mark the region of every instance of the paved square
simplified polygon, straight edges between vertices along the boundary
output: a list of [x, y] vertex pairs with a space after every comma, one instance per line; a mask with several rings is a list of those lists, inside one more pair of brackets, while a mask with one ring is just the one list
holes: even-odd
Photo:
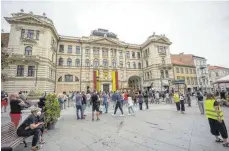
[[[124, 117], [117, 116], [121, 113], [118, 111], [116, 117], [111, 116], [112, 109], [110, 109], [110, 113], [101, 115], [101, 121], [91, 121], [91, 113], [87, 112], [88, 115], [86, 120], [76, 120], [76, 113], [75, 108], [71, 107], [61, 113], [61, 118], [56, 125], [56, 129], [45, 134], [45, 139], [47, 142], [41, 150], [42, 151], [117, 151], [129, 151], [127, 150], [136, 151], [210, 151], [224, 151], [229, 150], [222, 147], [222, 144], [217, 144], [214, 142], [214, 138], [210, 133], [208, 122], [205, 116], [199, 114], [198, 106], [194, 105], [190, 108], [186, 107], [186, 114], [183, 115], [178, 112], [176, 112], [175, 105], [168, 105], [162, 104], [156, 105], [150, 105], [150, 110], [137, 111], [135, 116], [127, 116], [127, 108], [124, 109], [125, 113]], [[228, 127], [229, 125], [229, 118], [228, 114], [229, 112], [228, 108], [224, 108], [225, 122]], [[16, 151], [29, 150], [29, 148], [24, 149], [21, 144]], [[91, 109], [87, 110], [91, 112]]]

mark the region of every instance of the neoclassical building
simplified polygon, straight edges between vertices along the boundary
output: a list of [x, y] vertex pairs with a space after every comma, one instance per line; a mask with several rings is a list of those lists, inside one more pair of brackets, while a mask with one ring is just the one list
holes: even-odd
[[155, 33], [147, 38], [146, 41], [139, 45], [135, 44], [131, 44], [120, 40], [116, 34], [104, 29], [93, 30], [89, 36], [81, 37], [74, 37], [59, 35], [56, 30], [54, 25], [51, 19], [47, 18], [45, 14], [41, 15], [34, 15], [32, 12], [28, 13], [21, 12], [12, 14], [12, 17], [5, 17], [6, 21], [11, 25], [8, 47], [12, 52], [11, 57], [13, 61], [9, 68], [5, 69], [8, 74], [7, 79], [3, 85], [3, 89], [8, 92], [27, 91], [36, 87], [48, 92], [60, 92], [65, 91], [67, 92], [80, 90], [95, 89], [99, 91], [114, 91], [123, 88], [138, 88], [140, 89], [152, 87], [157, 90], [161, 90], [170, 85], [173, 75], [170, 53], [170, 49], [171, 41], [164, 35], [156, 35]]

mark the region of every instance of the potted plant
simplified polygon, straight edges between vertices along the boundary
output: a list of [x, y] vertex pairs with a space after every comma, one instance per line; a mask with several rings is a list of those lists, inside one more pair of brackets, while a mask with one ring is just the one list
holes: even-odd
[[44, 109], [45, 113], [45, 122], [48, 130], [53, 130], [55, 127], [55, 125], [57, 121], [60, 116], [60, 107], [56, 94], [48, 94], [46, 97], [45, 105]]

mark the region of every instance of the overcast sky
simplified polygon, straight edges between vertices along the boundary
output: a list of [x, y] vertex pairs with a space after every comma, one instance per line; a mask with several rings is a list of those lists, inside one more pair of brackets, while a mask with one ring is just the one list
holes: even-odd
[[8, 16], [12, 13], [19, 12], [22, 8], [26, 13], [31, 11], [35, 14], [39, 14], [46, 13], [48, 18], [52, 19], [59, 34], [69, 36], [89, 36], [92, 30], [99, 28], [107, 29], [117, 34], [119, 39], [128, 43], [141, 44], [154, 32], [157, 34], [165, 34], [173, 43], [171, 46], [171, 53], [178, 53], [182, 52], [207, 58], [209, 64], [229, 67], [229, 2], [189, 2], [167, 1], [160, 2], [156, 1], [146, 1], [142, 0], [136, 1], [129, 1], [121, 0], [117, 1], [105, 0], [84, 0], [76, 2], [70, 1], [53, 1], [47, 2], [43, 1], [37, 2], [1, 2], [1, 27], [5, 32], [9, 32], [10, 28], [9, 24], [5, 21], [3, 17]]

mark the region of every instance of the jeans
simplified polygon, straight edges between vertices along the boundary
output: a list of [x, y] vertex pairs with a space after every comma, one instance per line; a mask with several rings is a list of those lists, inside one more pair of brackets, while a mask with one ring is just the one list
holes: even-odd
[[128, 107], [128, 110], [130, 115], [130, 111], [131, 109], [134, 114], [134, 111], [132, 106], [131, 106]]
[[[83, 118], [83, 114], [82, 105], [76, 105], [76, 107], [77, 111], [76, 109], [77, 119], [84, 119]], [[79, 116], [79, 110], [81, 113], [81, 118]]]
[[177, 111], [180, 111], [180, 102], [176, 102], [176, 105]]
[[141, 111], [142, 109], [142, 104], [144, 103], [139, 103], [139, 107]]
[[185, 111], [185, 109], [184, 100], [180, 100], [181, 111], [183, 111], [181, 112]]
[[82, 109], [84, 115], [85, 111], [85, 110], [87, 106], [87, 104], [82, 104]]
[[106, 114], [108, 111], [108, 102], [104, 102], [105, 112]]
[[204, 114], [204, 102], [202, 101], [198, 101], [199, 111], [200, 109], [201, 114]]
[[28, 137], [33, 135], [32, 143], [32, 147], [36, 146], [39, 140], [42, 135], [42, 133], [43, 133], [41, 128], [30, 129], [26, 130], [23, 128], [19, 128], [17, 131], [18, 136], [23, 137]]
[[118, 108], [119, 108], [122, 114], [123, 114], [122, 105], [121, 107], [121, 102], [119, 101], [118, 100], [115, 106], [115, 110], [114, 113], [115, 115]]
[[148, 98], [145, 98], [146, 109], [148, 109]]

